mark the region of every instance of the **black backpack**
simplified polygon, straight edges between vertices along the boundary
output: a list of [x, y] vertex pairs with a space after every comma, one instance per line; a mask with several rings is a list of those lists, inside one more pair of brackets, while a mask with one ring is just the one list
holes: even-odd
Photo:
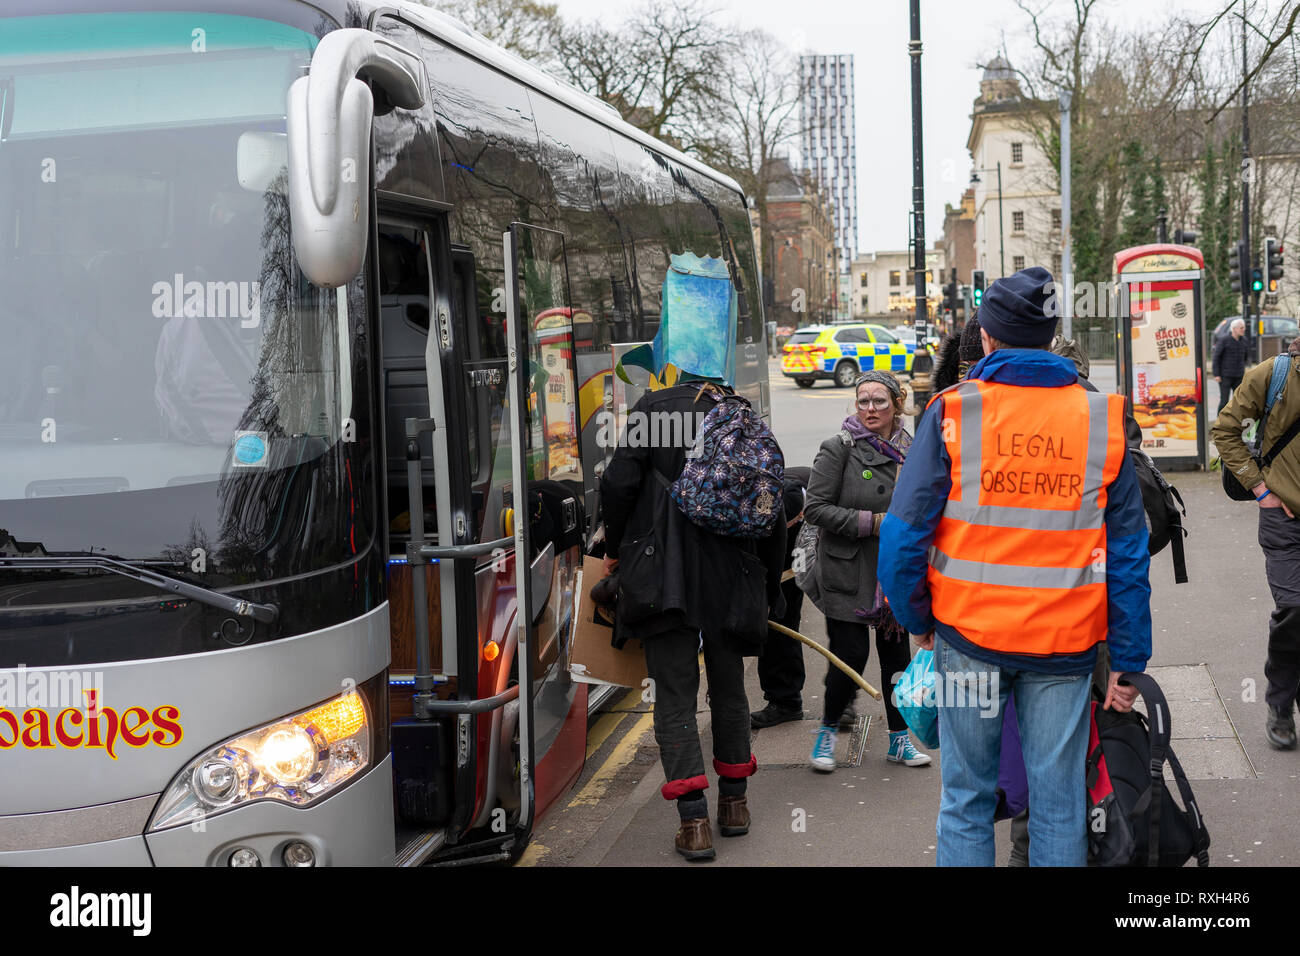
[[[1200, 867], [1208, 866], [1210, 838], [1184, 772], [1170, 746], [1171, 724], [1167, 702], [1157, 683], [1147, 674], [1125, 673], [1120, 680], [1137, 687], [1148, 708], [1149, 719], [1134, 710], [1126, 713], [1102, 709], [1100, 702], [1093, 701], [1087, 769], [1089, 862], [1102, 866], [1182, 866], [1194, 855]], [[1172, 770], [1184, 807], [1178, 807], [1162, 776], [1166, 761]]]
[[1188, 582], [1183, 540], [1187, 532], [1180, 519], [1187, 513], [1180, 493], [1167, 481], [1149, 456], [1138, 447], [1129, 447], [1128, 451], [1136, 473], [1141, 492], [1149, 533], [1148, 551], [1153, 556], [1171, 544], [1176, 583]]
[[[1125, 420], [1126, 443], [1139, 483], [1149, 535], [1148, 548], [1149, 555], [1154, 555], [1171, 543], [1176, 583], [1188, 583], [1186, 567], [1183, 540], [1187, 533], [1180, 519], [1187, 513], [1181, 495], [1164, 477], [1151, 458], [1141, 450], [1141, 430], [1130, 413], [1126, 411]], [[1077, 380], [1080, 385], [1092, 392], [1100, 391], [1081, 373]]]

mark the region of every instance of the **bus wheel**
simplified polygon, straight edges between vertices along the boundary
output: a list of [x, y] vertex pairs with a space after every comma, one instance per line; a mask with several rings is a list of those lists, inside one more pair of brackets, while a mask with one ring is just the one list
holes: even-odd
[[816, 380], [808, 378], [796, 378], [794, 380], [797, 386], [804, 389], [811, 388]]
[[843, 361], [835, 368], [834, 378], [835, 382], [838, 387], [851, 387], [856, 379], [859, 373], [857, 366], [853, 362], [847, 361]]

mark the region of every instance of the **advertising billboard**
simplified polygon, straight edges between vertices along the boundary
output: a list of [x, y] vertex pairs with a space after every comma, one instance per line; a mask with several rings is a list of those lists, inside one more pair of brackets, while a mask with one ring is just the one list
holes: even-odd
[[1142, 447], [1162, 469], [1193, 468], [1203, 464], [1206, 450], [1206, 424], [1203, 397], [1203, 323], [1201, 317], [1201, 281], [1203, 261], [1198, 250], [1184, 246], [1153, 245], [1128, 249], [1116, 255], [1116, 272], [1121, 305], [1121, 358], [1118, 378], [1120, 390], [1130, 397], [1132, 413], [1142, 431]]

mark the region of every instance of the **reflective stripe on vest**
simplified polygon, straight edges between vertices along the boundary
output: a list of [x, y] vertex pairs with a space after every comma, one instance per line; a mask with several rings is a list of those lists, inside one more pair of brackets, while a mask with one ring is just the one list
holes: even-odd
[[951, 460], [952, 487], [931, 549], [928, 575], [936, 617], [976, 644], [1002, 652], [1040, 655], [1082, 652], [1106, 637], [1105, 519], [1107, 488], [1115, 479], [1124, 456], [1123, 397], [1090, 392], [1078, 386], [1050, 388], [1013, 386], [972, 380], [943, 395], [942, 435]]

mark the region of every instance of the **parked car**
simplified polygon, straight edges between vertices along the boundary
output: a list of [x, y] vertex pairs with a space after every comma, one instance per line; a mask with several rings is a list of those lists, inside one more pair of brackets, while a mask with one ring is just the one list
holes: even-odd
[[850, 387], [862, 371], [875, 368], [901, 373], [911, 373], [916, 346], [914, 339], [911, 343], [900, 341], [894, 332], [879, 325], [860, 323], [809, 326], [796, 330], [786, 342], [782, 350], [782, 373], [802, 388], [809, 388], [819, 379], [831, 379], [838, 387]]
[[889, 330], [897, 340], [915, 347], [917, 339], [915, 328], [903, 326], [901, 327], [895, 327]]
[[[1264, 322], [1263, 336], [1281, 336], [1287, 343], [1293, 338], [1300, 334], [1300, 325], [1296, 318], [1284, 316], [1270, 315], [1265, 315], [1257, 317]], [[1241, 316], [1237, 315], [1225, 317], [1214, 329], [1213, 338], [1215, 342], [1230, 333], [1231, 323]], [[1255, 334], [1259, 334], [1257, 325]]]

